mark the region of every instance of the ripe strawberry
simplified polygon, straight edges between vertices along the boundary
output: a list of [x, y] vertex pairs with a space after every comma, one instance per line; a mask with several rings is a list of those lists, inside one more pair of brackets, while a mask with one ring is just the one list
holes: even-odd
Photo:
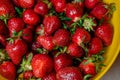
[[96, 4], [100, 2], [100, 0], [84, 0], [85, 7], [89, 9], [93, 9], [96, 5]]
[[6, 16], [8, 15], [12, 17], [13, 15], [14, 17], [15, 11], [14, 7], [11, 1], [9, 0], [1, 0], [0, 3], [0, 16], [8, 17]]
[[35, 41], [32, 43], [32, 50], [35, 51], [38, 49], [36, 48], [41, 48], [42, 46], [39, 42]]
[[23, 29], [22, 38], [23, 40], [29, 43], [31, 43], [33, 39], [33, 37], [32, 30], [28, 28], [24, 28], [26, 29]]
[[61, 27], [61, 24], [59, 18], [56, 16], [46, 16], [43, 21], [44, 29], [44, 30], [45, 35], [51, 35], [52, 34]]
[[8, 43], [6, 47], [6, 50], [13, 63], [17, 65], [21, 62], [23, 56], [27, 51], [27, 46], [25, 42], [23, 40], [19, 39], [15, 39], [13, 43], [11, 42]]
[[26, 27], [32, 30], [32, 32], [35, 30], [36, 26], [32, 25], [26, 25]]
[[42, 45], [45, 49], [50, 50], [52, 50], [54, 47], [54, 43], [53, 45], [52, 38], [53, 40], [52, 36], [38, 36], [37, 38], [37, 42]]
[[57, 78], [57, 80], [83, 80], [82, 73], [81, 73], [79, 68], [75, 67], [66, 67], [61, 69], [57, 72], [56, 76]]
[[83, 14], [83, 9], [79, 7], [79, 4], [75, 3], [69, 3], [68, 5], [67, 3], [66, 10], [66, 16], [72, 19], [73, 23], [74, 22], [78, 21], [82, 16]]
[[32, 61], [31, 65], [32, 63], [32, 66], [33, 72], [35, 76], [35, 77], [40, 78], [42, 78], [49, 74], [53, 69], [53, 61], [52, 60], [48, 55], [44, 54], [37, 54], [33, 57]]
[[60, 29], [56, 31], [53, 37], [53, 41], [55, 45], [63, 47], [64, 46], [65, 46], [69, 45], [70, 41], [70, 34], [67, 30], [63, 29]]
[[57, 73], [60, 69], [61, 69], [65, 67], [72, 66], [72, 57], [64, 53], [63, 53], [55, 57], [54, 58], [54, 66]]
[[34, 8], [34, 11], [39, 14], [43, 16], [45, 16], [48, 12], [49, 10], [47, 4], [41, 1], [37, 3]]
[[40, 23], [40, 16], [39, 18], [38, 14], [35, 13], [34, 10], [30, 9], [26, 9], [23, 13], [23, 19], [25, 23], [31, 25], [36, 25], [39, 21]]
[[84, 29], [82, 28], [77, 28], [77, 29], [73, 35], [72, 37], [72, 41], [77, 44], [80, 45], [82, 42], [85, 43], [89, 42], [91, 38], [90, 34]]
[[34, 6], [35, 0], [18, 0], [18, 2], [22, 8], [30, 8]]
[[0, 45], [1, 43], [3, 47], [6, 47], [7, 43], [5, 36], [1, 35], [0, 36]]
[[110, 16], [109, 15], [109, 9], [108, 11], [109, 6], [107, 4], [103, 3], [98, 3], [92, 10], [90, 13], [99, 20], [104, 19], [104, 20], [108, 20], [112, 17]]
[[26, 80], [28, 80], [34, 76], [33, 71], [27, 71], [23, 73], [23, 78]]
[[83, 72], [85, 74], [95, 75], [96, 73], [96, 67], [94, 63], [92, 62], [87, 61], [89, 60], [84, 60], [80, 63], [79, 67]]
[[1, 19], [0, 21], [0, 34], [2, 35], [6, 35], [7, 33], [7, 28], [5, 24]]
[[90, 43], [89, 50], [89, 54], [95, 54], [99, 53], [102, 49], [103, 45], [102, 46], [102, 42], [99, 38], [96, 37], [92, 38], [92, 39]]
[[95, 32], [95, 35], [101, 39], [104, 43], [105, 46], [109, 46], [112, 42], [113, 34], [113, 30], [111, 25], [107, 23], [105, 24], [103, 24], [99, 26], [98, 27]]
[[10, 32], [10, 36], [14, 36], [13, 35], [14, 32], [18, 32], [22, 30], [24, 28], [24, 24], [25, 25], [23, 20], [21, 19], [23, 18], [11, 18], [10, 20], [9, 18], [8, 24], [8, 28]]
[[0, 65], [0, 75], [1, 75], [8, 80], [15, 80], [16, 76], [16, 70], [15, 66], [12, 62], [8, 61], [4, 62]]
[[67, 51], [69, 54], [70, 55], [74, 57], [81, 57], [83, 54], [84, 53], [82, 48], [75, 43], [71, 43], [68, 47]]
[[20, 5], [18, 1], [19, 0], [12, 0], [15, 6], [21, 7], [20, 6]]
[[64, 12], [66, 7], [66, 0], [51, 0], [56, 11], [59, 12]]
[[53, 72], [47, 75], [48, 76], [43, 77], [43, 80], [56, 80], [56, 74], [57, 73]]

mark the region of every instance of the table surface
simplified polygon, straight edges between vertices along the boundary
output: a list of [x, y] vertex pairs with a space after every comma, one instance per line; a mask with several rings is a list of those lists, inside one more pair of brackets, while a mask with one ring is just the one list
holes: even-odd
[[120, 80], [120, 53], [119, 55], [114, 63], [107, 73], [100, 79], [102, 80]]

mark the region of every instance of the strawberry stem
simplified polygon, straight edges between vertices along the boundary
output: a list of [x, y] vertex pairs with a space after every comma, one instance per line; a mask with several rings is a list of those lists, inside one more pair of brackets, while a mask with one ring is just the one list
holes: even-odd
[[92, 75], [88, 74], [84, 76], [84, 80], [90, 80], [88, 79], [92, 77]]

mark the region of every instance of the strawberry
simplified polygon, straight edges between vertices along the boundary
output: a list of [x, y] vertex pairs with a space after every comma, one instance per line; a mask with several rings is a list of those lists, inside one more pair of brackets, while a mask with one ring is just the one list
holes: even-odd
[[92, 39], [90, 43], [89, 50], [89, 54], [95, 54], [99, 53], [102, 49], [103, 47], [101, 39], [100, 39], [96, 37], [92, 38]]
[[66, 7], [66, 0], [52, 0], [53, 5], [56, 11], [59, 12], [64, 12]]
[[67, 51], [69, 54], [70, 55], [74, 57], [81, 57], [83, 54], [84, 53], [82, 48], [75, 43], [71, 43], [68, 47]]
[[42, 78], [49, 74], [53, 69], [53, 61], [52, 60], [48, 55], [44, 54], [37, 54], [33, 57], [32, 61], [31, 65], [32, 65], [33, 72], [36, 78], [37, 77], [38, 78]]
[[18, 1], [19, 0], [12, 0], [15, 6], [21, 7], [20, 6], [20, 5]]
[[13, 63], [17, 65], [21, 62], [23, 56], [26, 52], [27, 50], [27, 46], [25, 42], [23, 40], [19, 39], [15, 39], [14, 42], [9, 42], [6, 47], [6, 50]]
[[0, 36], [0, 44], [2, 44], [2, 46], [6, 47], [7, 43], [5, 36], [1, 35]]
[[4, 63], [0, 64], [0, 75], [1, 75], [8, 80], [15, 80], [16, 78], [16, 70], [15, 66], [12, 62], [8, 61], [5, 61], [7, 62], [2, 62]]
[[53, 40], [52, 36], [38, 36], [37, 38], [37, 42], [42, 45], [45, 49], [50, 50], [52, 50], [54, 47], [54, 43], [53, 45], [52, 38]]
[[35, 12], [43, 16], [44, 16], [48, 13], [49, 9], [46, 3], [45, 3], [41, 1], [39, 2], [35, 5], [34, 10]]
[[35, 51], [38, 49], [36, 48], [41, 48], [42, 46], [39, 42], [35, 41], [32, 43], [32, 50]]
[[26, 29], [23, 29], [22, 38], [23, 40], [29, 43], [31, 43], [33, 39], [33, 37], [32, 30], [28, 28], [24, 28]]
[[99, 26], [98, 27], [95, 32], [95, 35], [101, 39], [104, 43], [105, 46], [109, 46], [112, 42], [113, 34], [113, 30], [111, 25], [107, 23], [106, 23], [104, 24], [103, 24]]
[[56, 74], [57, 73], [53, 72], [47, 75], [48, 76], [43, 77], [43, 80], [56, 80]]
[[83, 60], [80, 64], [79, 67], [83, 72], [84, 74], [88, 74], [92, 75], [92, 76], [96, 74], [96, 67], [94, 63], [87, 60]]
[[82, 73], [81, 73], [79, 68], [75, 67], [66, 67], [61, 69], [57, 72], [56, 76], [57, 78], [57, 80], [83, 80]]
[[23, 20], [21, 19], [23, 18], [12, 18], [8, 20], [8, 28], [10, 32], [10, 36], [14, 36], [13, 35], [14, 32], [18, 32], [22, 30], [24, 28], [24, 24], [25, 25]]
[[84, 0], [85, 7], [89, 9], [93, 9], [96, 5], [96, 4], [100, 2], [100, 0]]
[[33, 72], [31, 71], [27, 71], [23, 73], [23, 78], [26, 80], [28, 80], [34, 76]]
[[15, 12], [14, 6], [11, 1], [12, 0], [1, 0], [0, 3], [0, 16], [8, 17], [6, 16], [8, 15], [10, 17], [14, 16]]
[[28, 1], [24, 0], [18, 0], [18, 2], [22, 8], [30, 8], [34, 6], [35, 0], [26, 0]]
[[82, 16], [83, 14], [83, 9], [79, 7], [79, 4], [75, 3], [68, 3], [66, 7], [66, 16], [72, 19], [73, 23], [74, 22], [78, 21]]
[[113, 6], [114, 8], [114, 5], [112, 4], [109, 5], [105, 3], [100, 2], [102, 3], [99, 3], [94, 7], [90, 13], [94, 16], [99, 20], [103, 19], [106, 20], [110, 20], [111, 18], [111, 16], [114, 10]]
[[1, 19], [0, 21], [0, 34], [2, 35], [6, 35], [7, 33], [7, 28], [5, 24]]
[[44, 20], [43, 21], [44, 31], [45, 35], [51, 35], [52, 34], [61, 27], [61, 23], [58, 17], [56, 16], [45, 16]]
[[83, 28], [77, 28], [75, 32], [72, 37], [72, 41], [77, 44], [80, 45], [83, 41], [83, 43], [87, 43], [90, 42], [91, 37], [89, 33]]
[[57, 72], [61, 69], [65, 67], [72, 66], [72, 57], [68, 55], [63, 53], [63, 55], [61, 52], [61, 54], [55, 57], [54, 58], [54, 65], [56, 72]]
[[26, 9], [23, 13], [23, 19], [25, 23], [31, 25], [36, 25], [39, 21], [40, 23], [40, 18], [37, 13], [33, 12], [35, 11], [31, 9]]
[[63, 47], [64, 46], [65, 46], [69, 45], [70, 41], [70, 34], [67, 30], [63, 29], [60, 29], [56, 31], [53, 37], [53, 41], [55, 45]]

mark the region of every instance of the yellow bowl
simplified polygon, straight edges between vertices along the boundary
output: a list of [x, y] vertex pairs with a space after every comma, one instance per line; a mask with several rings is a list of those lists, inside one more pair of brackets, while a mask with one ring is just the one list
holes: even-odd
[[[112, 19], [111, 22], [114, 28], [114, 33], [113, 40], [111, 46], [108, 47], [104, 56], [105, 58], [104, 64], [106, 65], [106, 66], [102, 68], [101, 72], [96, 75], [92, 80], [98, 80], [106, 73], [113, 63], [117, 57], [119, 53], [120, 49], [120, 41], [119, 43], [120, 37], [120, 0], [102, 0], [105, 2], [109, 4], [110, 3], [114, 3], [112, 2], [116, 3], [116, 6], [117, 10], [115, 11]], [[6, 80], [4, 78], [0, 76], [0, 80]]]

